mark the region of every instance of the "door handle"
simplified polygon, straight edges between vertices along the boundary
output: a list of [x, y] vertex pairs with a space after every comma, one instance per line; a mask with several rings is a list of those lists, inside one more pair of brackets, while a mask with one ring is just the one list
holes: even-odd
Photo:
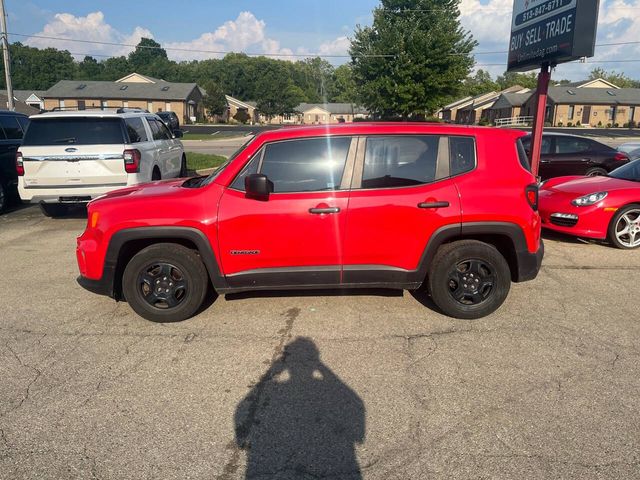
[[592, 160], [589, 158], [582, 158], [581, 157], [580, 162], [589, 162]]
[[309, 211], [312, 214], [331, 214], [340, 212], [340, 208], [338, 207], [329, 207], [325, 208], [310, 208]]
[[540, 163], [546, 163], [544, 164], [550, 163], [550, 160], [548, 159], [542, 159], [541, 158]]
[[442, 208], [449, 207], [450, 205], [448, 201], [436, 201], [434, 202], [424, 202], [417, 204], [418, 208], [431, 209]]

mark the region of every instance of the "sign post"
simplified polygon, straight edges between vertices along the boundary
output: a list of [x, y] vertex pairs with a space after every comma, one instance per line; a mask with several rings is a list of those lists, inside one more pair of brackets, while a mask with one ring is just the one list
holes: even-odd
[[536, 92], [535, 109], [530, 161], [534, 175], [538, 174], [543, 129], [545, 120], [548, 87], [550, 79], [550, 69], [561, 63], [569, 62], [585, 57], [592, 57], [594, 53], [599, 4], [599, 0], [514, 0], [511, 34], [509, 45], [508, 72], [521, 72], [541, 68]]

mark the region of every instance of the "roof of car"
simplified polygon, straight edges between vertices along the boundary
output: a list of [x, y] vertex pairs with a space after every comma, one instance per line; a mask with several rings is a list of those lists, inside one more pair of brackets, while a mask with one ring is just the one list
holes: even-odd
[[103, 110], [84, 110], [62, 111], [53, 111], [31, 116], [31, 119], [47, 118], [62, 117], [60, 118], [69, 117], [116, 117], [121, 118], [145, 116], [154, 116], [155, 114], [144, 111], [126, 111], [118, 114], [117, 109], [105, 109]]
[[501, 129], [490, 127], [474, 126], [424, 122], [356, 122], [325, 125], [301, 126], [294, 126], [263, 132], [259, 135], [277, 138], [330, 135], [387, 134], [429, 134], [438, 133], [442, 134], [469, 135], [502, 134], [520, 136], [526, 133], [519, 130]]

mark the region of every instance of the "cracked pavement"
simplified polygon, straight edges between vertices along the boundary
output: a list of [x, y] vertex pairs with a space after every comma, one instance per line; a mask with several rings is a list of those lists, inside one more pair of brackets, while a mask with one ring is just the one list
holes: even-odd
[[175, 324], [154, 324], [137, 317], [127, 305], [88, 293], [76, 284], [75, 238], [85, 226], [81, 211], [65, 219], [46, 219], [32, 206], [0, 217], [0, 479], [188, 479], [211, 478], [225, 480], [252, 478], [422, 479], [426, 478], [559, 479], [640, 478], [640, 324], [639, 320], [640, 251], [624, 252], [603, 245], [548, 235], [543, 270], [535, 281], [513, 286], [506, 304], [493, 316], [474, 321], [451, 320], [431, 310], [425, 295], [388, 291], [260, 293], [221, 297], [194, 319]]

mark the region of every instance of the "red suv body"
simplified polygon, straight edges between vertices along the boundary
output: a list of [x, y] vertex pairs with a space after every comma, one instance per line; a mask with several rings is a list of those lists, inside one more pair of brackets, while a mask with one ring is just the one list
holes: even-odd
[[87, 228], [77, 242], [77, 258], [81, 275], [77, 281], [88, 290], [128, 301], [137, 313], [153, 321], [178, 321], [196, 313], [210, 285], [219, 294], [249, 290], [272, 289], [379, 287], [415, 289], [426, 283], [435, 303], [446, 314], [463, 318], [476, 318], [495, 311], [505, 299], [511, 282], [534, 279], [543, 256], [536, 186], [519, 139], [524, 133], [515, 131], [430, 124], [353, 124], [293, 128], [261, 133], [209, 177], [164, 181], [117, 190], [89, 203]]

